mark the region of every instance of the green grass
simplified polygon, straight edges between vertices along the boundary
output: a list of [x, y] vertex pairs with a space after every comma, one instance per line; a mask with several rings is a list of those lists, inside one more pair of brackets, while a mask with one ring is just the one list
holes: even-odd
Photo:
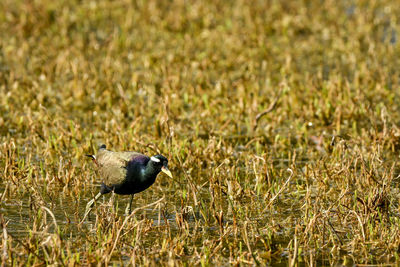
[[[13, 266], [48, 264], [65, 265], [135, 263], [141, 265], [254, 265], [277, 264], [292, 265], [373, 264], [399, 264], [400, 233], [399, 229], [398, 151], [400, 144], [399, 44], [398, 40], [400, 7], [395, 1], [108, 1], [5, 0], [0, 3], [0, 191], [1, 261]], [[79, 225], [87, 201], [97, 193], [100, 177], [96, 177], [93, 164], [83, 155], [95, 152], [100, 143], [115, 151], [132, 150], [148, 154], [161, 153], [168, 157], [174, 181], [160, 174], [154, 186], [135, 196], [133, 215], [126, 217], [122, 213], [130, 197], [117, 196], [100, 198], [91, 215], [91, 220]]]

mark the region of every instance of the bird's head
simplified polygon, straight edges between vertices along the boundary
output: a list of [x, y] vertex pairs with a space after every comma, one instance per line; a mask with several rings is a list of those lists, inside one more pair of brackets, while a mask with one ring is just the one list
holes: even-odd
[[165, 157], [161, 155], [155, 155], [150, 158], [149, 164], [151, 164], [155, 170], [161, 171], [168, 175], [170, 178], [174, 178], [173, 177], [169, 169], [168, 168], [168, 159]]

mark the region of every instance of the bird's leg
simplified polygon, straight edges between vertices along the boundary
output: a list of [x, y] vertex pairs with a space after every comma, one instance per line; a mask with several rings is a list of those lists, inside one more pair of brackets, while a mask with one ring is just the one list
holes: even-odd
[[95, 202], [96, 201], [99, 199], [102, 194], [100, 191], [92, 200], [87, 203], [85, 213], [83, 218], [81, 222], [83, 222], [89, 214]]
[[[114, 204], [116, 195], [114, 191], [115, 190], [111, 191], [111, 196], [109, 200], [109, 206], [110, 206], [112, 211], [113, 211], [114, 214], [116, 210], [116, 208]], [[118, 203], [117, 204], [118, 206]]]
[[130, 204], [126, 207], [125, 213], [126, 215], [130, 215], [131, 213], [131, 207], [134, 194], [131, 194]]
[[133, 201], [134, 194], [131, 194], [131, 198], [129, 208], [129, 214], [131, 214], [132, 201]]

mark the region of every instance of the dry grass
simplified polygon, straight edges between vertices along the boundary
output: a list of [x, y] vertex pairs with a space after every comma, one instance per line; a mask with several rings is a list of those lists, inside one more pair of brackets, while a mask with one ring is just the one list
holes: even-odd
[[[93, 1], [5, 0], [0, 3], [0, 158], [1, 174], [0, 191], [1, 261], [6, 265], [18, 266], [51, 264], [66, 265], [129, 263], [143, 265], [263, 265], [267, 264], [308, 265], [399, 263], [400, 233], [399, 227], [398, 152], [400, 145], [399, 71], [400, 67], [398, 33], [400, 8], [396, 1], [235, 1]], [[174, 181], [161, 175], [150, 189], [135, 196], [134, 213], [126, 218], [122, 211], [130, 198], [121, 196], [108, 196], [100, 200], [87, 223], [79, 226], [86, 202], [97, 192], [99, 179], [95, 177], [92, 164], [83, 155], [93, 152], [101, 142], [114, 150], [134, 150], [149, 154], [161, 152], [169, 158]]]

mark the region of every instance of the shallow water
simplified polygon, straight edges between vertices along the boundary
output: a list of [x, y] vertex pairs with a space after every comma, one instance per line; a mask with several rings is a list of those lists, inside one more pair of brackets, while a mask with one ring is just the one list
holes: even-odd
[[[18, 239], [22, 241], [30, 235], [40, 234], [42, 230], [48, 233], [56, 233], [56, 228], [51, 215], [42, 208], [42, 216], [47, 216], [43, 225], [33, 225], [34, 218], [38, 213], [30, 206], [31, 202], [30, 198], [27, 194], [23, 199], [2, 201], [0, 208], [0, 212], [7, 224], [7, 232], [14, 239]], [[146, 242], [151, 243], [154, 239], [159, 238], [158, 227], [165, 228], [167, 221], [173, 235], [179, 235], [180, 230], [176, 222], [176, 215], [181, 213], [179, 200], [170, 196], [170, 192], [162, 192], [169, 194], [169, 197], [158, 192], [156, 188], [151, 188], [146, 192], [142, 192], [141, 195], [135, 197], [133, 201], [132, 209], [137, 208], [164, 198], [158, 207], [151, 207], [139, 210], [134, 216], [139, 220], [145, 218], [152, 221], [154, 229], [146, 234]], [[76, 199], [59, 197], [56, 202], [51, 204], [49, 208], [52, 214], [54, 214], [58, 228], [63, 234], [63, 239], [68, 240], [77, 241], [85, 237], [88, 233], [80, 233], [81, 229], [78, 226], [79, 221], [75, 213], [77, 209], [76, 204]], [[125, 218], [124, 211], [130, 200], [130, 196], [122, 196], [107, 194], [98, 200], [87, 220], [83, 223], [82, 227], [86, 228], [89, 232], [96, 231], [94, 228], [96, 210], [103, 207], [112, 212], [111, 205], [113, 205], [113, 209], [118, 208], [118, 216]], [[191, 206], [185, 208], [190, 211], [184, 216], [190, 230], [194, 228], [196, 223], [198, 224], [204, 222], [203, 216], [196, 207]], [[219, 227], [215, 226], [210, 227], [206, 226], [201, 229], [203, 236], [209, 236], [211, 239], [219, 237]], [[91, 200], [91, 195], [98, 191], [89, 192], [81, 199], [79, 207], [80, 218], [83, 214], [85, 210], [87, 201]], [[249, 223], [259, 224], [263, 225], [263, 220], [271, 214], [266, 214], [250, 219]], [[286, 266], [288, 258], [283, 253], [281, 258], [274, 260], [274, 265], [279, 266]], [[288, 240], [285, 236], [285, 232], [282, 230], [282, 236], [276, 238], [277, 245], [287, 245]], [[202, 201], [206, 204], [209, 202], [209, 195], [204, 191], [200, 196]], [[232, 218], [228, 214], [224, 219], [225, 225], [232, 225]], [[288, 216], [288, 211], [272, 215], [274, 216]], [[113, 256], [114, 262], [119, 262], [122, 258]], [[4, 192], [5, 187], [1, 183], [0, 192]], [[224, 209], [228, 210], [228, 201], [226, 201]], [[198, 243], [199, 249], [204, 244]], [[129, 257], [124, 256], [128, 262]], [[113, 197], [113, 201], [109, 200]]]
[[[30, 235], [61, 232], [64, 240], [79, 244], [83, 243], [88, 235], [96, 236], [97, 231], [96, 216], [111, 214], [118, 208], [116, 217], [122, 220], [126, 217], [124, 211], [130, 200], [130, 196], [123, 196], [108, 194], [100, 198], [95, 205], [89, 218], [83, 223], [82, 228], [78, 226], [79, 220], [83, 216], [87, 203], [99, 190], [98, 186], [91, 186], [78, 197], [68, 197], [62, 193], [52, 199], [48, 196], [43, 204], [50, 212], [37, 206], [35, 202], [29, 194], [25, 194], [19, 199], [12, 199], [8, 197], [9, 192], [4, 193], [6, 187], [3, 181], [0, 185], [0, 196], [3, 200], [0, 206], [0, 212], [7, 224], [7, 231], [12, 238], [23, 242]], [[147, 231], [144, 242], [150, 246], [169, 231], [171, 236], [180, 236], [185, 228], [178, 225], [176, 216], [183, 216], [189, 232], [197, 231], [211, 240], [217, 240], [221, 237], [218, 225], [206, 223], [212, 218], [201, 209], [201, 205], [208, 207], [212, 198], [208, 186], [201, 187], [196, 184], [198, 207], [191, 200], [187, 206], [177, 194], [182, 194], [180, 187], [185, 186], [181, 177], [172, 187], [171, 180], [158, 179], [154, 185], [144, 192], [135, 195], [132, 205], [132, 209], [140, 208], [135, 215], [135, 220], [140, 221], [145, 219], [151, 221], [151, 230]], [[267, 259], [265, 263], [275, 266], [288, 266], [291, 257], [289, 247], [295, 232], [295, 227], [302, 219], [300, 209], [303, 204], [296, 195], [292, 195], [288, 192], [279, 196], [274, 203], [272, 212], [268, 210], [264, 212], [259, 203], [265, 203], [262, 195], [244, 198], [240, 197], [229, 199], [233, 196], [223, 195], [218, 204], [224, 212], [224, 227], [229, 227], [235, 224], [234, 213], [233, 209], [242, 208], [248, 209], [247, 214], [253, 215], [243, 221], [263, 231], [273, 227], [273, 236], [270, 242], [269, 246], [280, 252]], [[345, 260], [333, 260], [329, 255], [329, 247], [317, 252], [313, 251], [303, 251], [298, 260], [304, 264], [308, 261], [307, 257], [314, 255], [310, 262], [315, 261], [320, 266], [330, 266], [334, 264], [342, 264]], [[287, 159], [275, 158], [271, 160], [275, 169], [285, 172], [291, 162]], [[111, 264], [123, 261], [127, 264], [131, 258], [124, 254], [117, 256], [113, 254]], [[300, 158], [296, 163], [298, 169], [312, 162]], [[265, 246], [259, 242], [252, 248], [259, 252], [265, 250]], [[345, 258], [346, 265], [352, 263], [352, 258], [346, 258], [349, 252], [343, 251], [341, 258]], [[39, 209], [46, 218], [35, 222]], [[237, 167], [240, 171], [252, 174], [252, 170], [245, 167]], [[198, 240], [194, 249], [200, 249], [204, 247], [202, 240]], [[229, 264], [229, 253], [225, 252], [220, 254], [225, 258], [225, 263]], [[141, 208], [161, 199], [160, 204], [145, 208]], [[181, 262], [190, 261], [191, 255], [180, 258]], [[227, 237], [230, 242], [234, 242], [235, 236]], [[86, 247], [82, 246], [77, 251], [85, 252]], [[241, 204], [236, 206], [232, 206], [232, 201]], [[46, 187], [40, 187], [41, 191], [46, 192]], [[177, 171], [177, 177], [184, 176]], [[180, 189], [172, 192], [170, 188]], [[51, 214], [55, 217], [56, 222], [54, 223]]]

